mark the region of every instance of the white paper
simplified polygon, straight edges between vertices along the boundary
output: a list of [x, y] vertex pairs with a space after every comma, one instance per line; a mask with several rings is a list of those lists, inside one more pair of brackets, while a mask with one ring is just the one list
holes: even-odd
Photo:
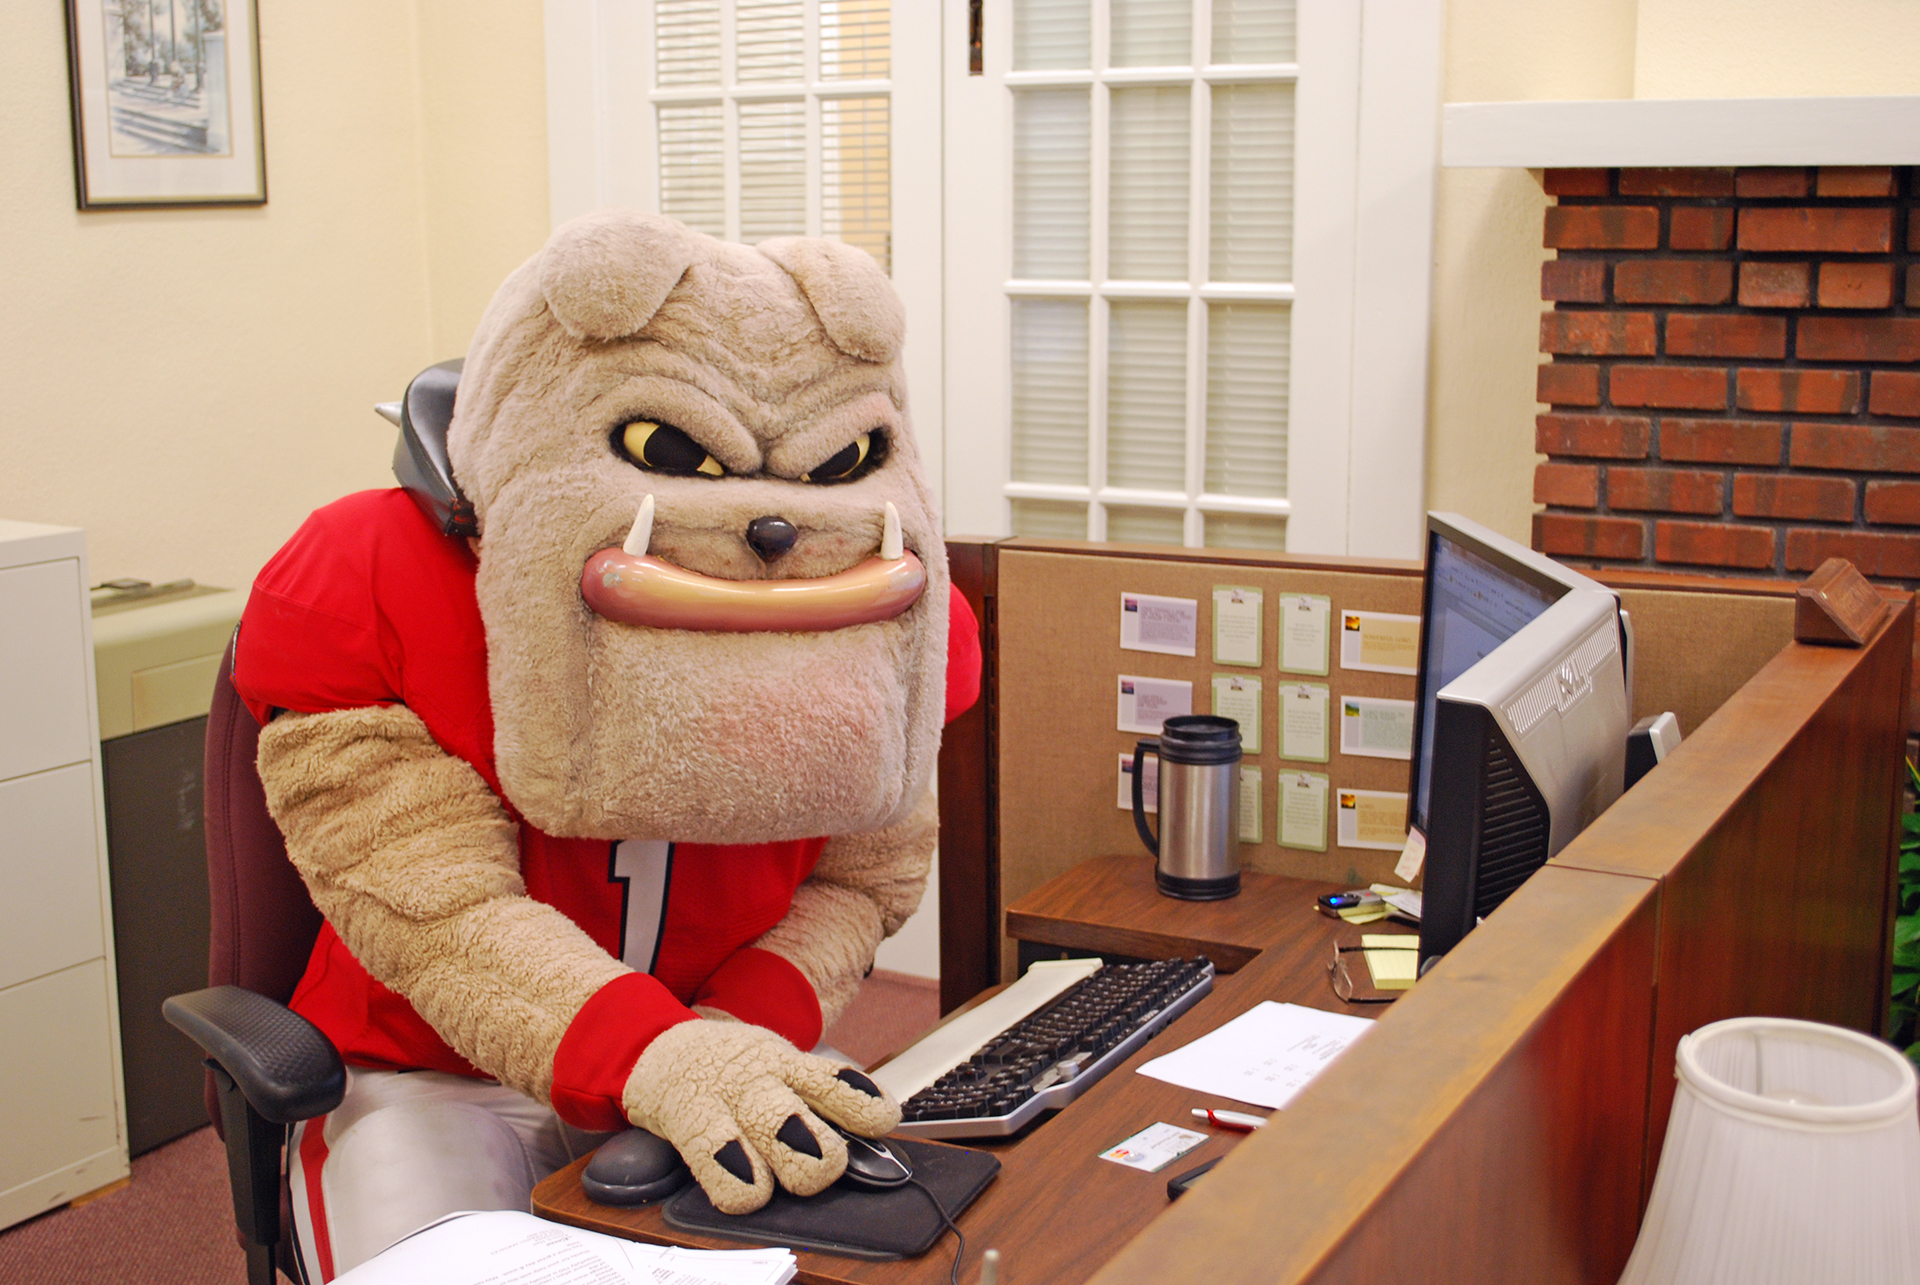
[[[1416, 828], [1410, 827], [1399, 859], [1395, 867], [1395, 875], [1409, 884], [1417, 878], [1423, 865], [1426, 848], [1426, 840], [1424, 834]], [[1420, 913], [1417, 903], [1411, 912], [1418, 919]], [[1415, 893], [1411, 895], [1417, 899], [1419, 894]]]
[[1280, 774], [1278, 794], [1278, 828], [1277, 841], [1281, 846], [1318, 851], [1327, 849], [1327, 806], [1329, 779], [1325, 774], [1287, 771]]
[[1262, 681], [1258, 677], [1247, 675], [1215, 675], [1212, 679], [1212, 711], [1214, 715], [1233, 719], [1238, 723], [1243, 753], [1256, 756], [1261, 750]]
[[1287, 683], [1278, 688], [1280, 736], [1280, 757], [1322, 764], [1329, 760], [1329, 716], [1330, 690], [1327, 684]]
[[1124, 649], [1192, 657], [1196, 655], [1198, 600], [1122, 592], [1121, 597], [1120, 645]]
[[1341, 666], [1345, 669], [1412, 675], [1417, 674], [1421, 617], [1414, 615], [1344, 610], [1341, 614]]
[[1103, 1159], [1147, 1172], [1157, 1171], [1206, 1140], [1208, 1135], [1161, 1122], [1149, 1126], [1099, 1155]]
[[1327, 596], [1290, 594], [1280, 596], [1278, 610], [1280, 641], [1279, 669], [1286, 672], [1325, 676], [1329, 671], [1331, 604]]
[[[1148, 757], [1142, 788], [1143, 811], [1149, 814], [1157, 814], [1157, 779], [1160, 759], [1157, 754]], [[1132, 778], [1134, 755], [1127, 753], [1118, 754], [1119, 780], [1118, 806], [1125, 811], [1132, 811]]]
[[1138, 1068], [1141, 1074], [1199, 1092], [1216, 1094], [1261, 1107], [1280, 1109], [1373, 1025], [1371, 1020], [1266, 1000], [1247, 1012], [1180, 1049], [1150, 1061]]
[[1342, 789], [1338, 793], [1336, 843], [1344, 847], [1401, 852], [1405, 846], [1407, 793]]
[[1352, 696], [1341, 696], [1341, 752], [1347, 755], [1411, 760], [1415, 706], [1414, 701]]
[[1261, 633], [1263, 594], [1257, 589], [1217, 585], [1213, 590], [1213, 647], [1215, 663], [1258, 667], [1262, 660], [1262, 642]]
[[1118, 730], [1153, 735], [1160, 734], [1165, 718], [1192, 714], [1192, 685], [1191, 681], [1159, 679], [1122, 674], [1118, 676]]
[[338, 1285], [782, 1285], [796, 1274], [796, 1263], [790, 1250], [704, 1251], [658, 1247], [544, 1220], [518, 1210], [454, 1213], [405, 1238], [368, 1261], [335, 1278]]

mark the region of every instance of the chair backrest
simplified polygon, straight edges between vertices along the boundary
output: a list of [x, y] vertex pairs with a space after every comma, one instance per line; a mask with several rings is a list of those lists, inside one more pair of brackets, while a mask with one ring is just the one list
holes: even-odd
[[[304, 972], [323, 919], [286, 854], [284, 839], [268, 811], [256, 764], [260, 727], [231, 684], [236, 636], [230, 641], [216, 677], [206, 734], [204, 819], [207, 848], [210, 901], [209, 986], [234, 984], [285, 1004]], [[209, 1115], [218, 1123], [220, 1116], [209, 1088]]]

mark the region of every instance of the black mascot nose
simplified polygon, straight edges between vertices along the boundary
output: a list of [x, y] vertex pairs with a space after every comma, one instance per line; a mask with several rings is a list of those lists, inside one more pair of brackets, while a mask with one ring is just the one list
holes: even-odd
[[796, 542], [799, 534], [795, 526], [782, 517], [774, 516], [761, 516], [751, 521], [746, 528], [746, 540], [763, 562], [769, 562], [788, 552]]

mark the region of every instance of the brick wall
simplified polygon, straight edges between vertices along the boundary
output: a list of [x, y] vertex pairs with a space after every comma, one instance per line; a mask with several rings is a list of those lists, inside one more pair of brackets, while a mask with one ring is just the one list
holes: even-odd
[[1830, 556], [1844, 556], [1875, 579], [1920, 587], [1920, 205], [1913, 168], [1829, 168], [1547, 170], [1546, 246], [1559, 252], [1542, 269], [1541, 350], [1552, 358], [1538, 370], [1537, 449], [1550, 458], [1536, 468], [1533, 546], [1570, 562], [1799, 579]]

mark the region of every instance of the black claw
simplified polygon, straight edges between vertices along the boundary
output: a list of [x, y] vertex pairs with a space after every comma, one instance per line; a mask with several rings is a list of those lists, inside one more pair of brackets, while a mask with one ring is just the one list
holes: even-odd
[[884, 1095], [874, 1082], [861, 1072], [848, 1066], [836, 1072], [836, 1079], [872, 1097], [879, 1098]]
[[725, 1170], [744, 1184], [752, 1185], [754, 1178], [753, 1167], [741, 1142], [736, 1139], [730, 1141], [715, 1154], [714, 1159]]
[[811, 1158], [818, 1159], [823, 1155], [817, 1140], [798, 1115], [789, 1115], [776, 1135], [777, 1140], [789, 1148]]

